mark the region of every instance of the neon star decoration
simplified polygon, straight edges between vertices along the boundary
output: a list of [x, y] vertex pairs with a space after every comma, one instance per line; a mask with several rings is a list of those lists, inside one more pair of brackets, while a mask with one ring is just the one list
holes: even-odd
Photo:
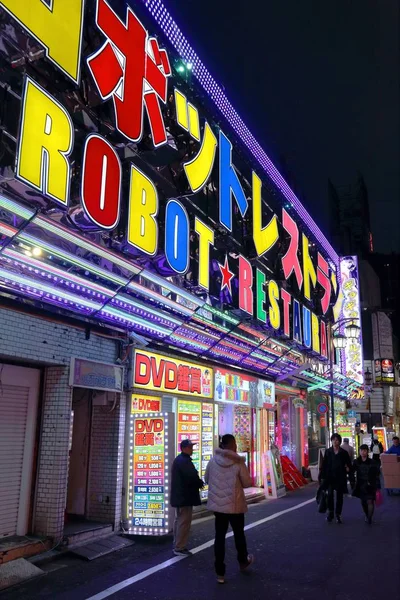
[[232, 295], [231, 285], [231, 281], [234, 277], [234, 273], [231, 272], [229, 268], [229, 264], [227, 255], [226, 254], [224, 265], [218, 264], [221, 271], [222, 277], [221, 287], [221, 291], [226, 287], [231, 295]]

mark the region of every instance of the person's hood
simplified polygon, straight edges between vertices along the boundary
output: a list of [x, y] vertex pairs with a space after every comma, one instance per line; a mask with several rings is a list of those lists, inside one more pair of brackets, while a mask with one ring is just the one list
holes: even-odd
[[236, 463], [245, 462], [245, 458], [240, 456], [235, 452], [225, 449], [217, 448], [215, 451], [214, 459], [217, 464], [222, 467], [229, 467]]

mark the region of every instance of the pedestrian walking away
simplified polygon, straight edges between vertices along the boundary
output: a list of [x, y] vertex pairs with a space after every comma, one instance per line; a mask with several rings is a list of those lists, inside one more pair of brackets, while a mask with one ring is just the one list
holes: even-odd
[[387, 454], [394, 454], [398, 456], [400, 456], [400, 441], [398, 436], [394, 436], [392, 440], [393, 444], [392, 445], [386, 453]]
[[380, 489], [380, 470], [377, 461], [370, 459], [368, 455], [369, 451], [368, 445], [364, 444], [360, 446], [360, 456], [354, 462], [353, 467], [355, 478], [355, 485], [353, 491], [353, 496], [360, 498], [365, 517], [366, 522], [372, 525], [372, 519], [374, 512], [377, 489]]
[[245, 514], [248, 510], [244, 492], [244, 488], [251, 487], [251, 479], [243, 457], [238, 455], [236, 441], [233, 435], [225, 434], [221, 440], [220, 448], [216, 449], [214, 456], [208, 464], [205, 475], [205, 480], [209, 487], [207, 508], [215, 513], [215, 540], [214, 544], [215, 568], [218, 583], [224, 583], [226, 567], [225, 562], [225, 539], [230, 524], [232, 527], [239, 565], [242, 571], [246, 569], [252, 564], [254, 557], [248, 554], [246, 538], [244, 532]]
[[181, 454], [176, 457], [172, 465], [171, 484], [171, 495], [170, 500], [171, 506], [175, 508], [173, 550], [174, 554], [179, 556], [192, 555], [187, 548], [192, 519], [193, 506], [199, 506], [201, 502], [199, 490], [204, 487], [204, 483], [201, 479], [192, 461], [193, 445], [192, 441], [187, 439], [182, 441], [180, 445], [181, 450]]
[[351, 446], [349, 442], [349, 438], [344, 438], [343, 441], [343, 445], [342, 443], [341, 448], [347, 451], [349, 455], [352, 464], [355, 458], [355, 452], [353, 446]]
[[[339, 434], [335, 433], [331, 437], [332, 447], [326, 450], [323, 461], [319, 478], [322, 488], [328, 491], [328, 512], [327, 521], [332, 522], [336, 513], [336, 523], [342, 524], [343, 495], [347, 493], [347, 475], [352, 476], [352, 467], [349, 455], [347, 451], [341, 448], [342, 439]], [[335, 492], [336, 494], [336, 508], [335, 505]]]
[[384, 448], [381, 442], [380, 443], [377, 437], [374, 437], [372, 444], [370, 449], [372, 453], [372, 457], [375, 461], [380, 463], [380, 455], [384, 452]]

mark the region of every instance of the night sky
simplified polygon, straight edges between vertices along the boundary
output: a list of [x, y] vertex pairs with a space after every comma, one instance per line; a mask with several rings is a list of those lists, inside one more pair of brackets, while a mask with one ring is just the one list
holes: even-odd
[[217, 81], [223, 84], [228, 97], [277, 166], [284, 164], [296, 181], [301, 199], [328, 238], [328, 177], [337, 185], [355, 184], [359, 172], [363, 174], [368, 188], [375, 250], [383, 252], [400, 251], [400, 188], [399, 177], [400, 153], [399, 90], [399, 0], [210, 0], [169, 0], [165, 4]]

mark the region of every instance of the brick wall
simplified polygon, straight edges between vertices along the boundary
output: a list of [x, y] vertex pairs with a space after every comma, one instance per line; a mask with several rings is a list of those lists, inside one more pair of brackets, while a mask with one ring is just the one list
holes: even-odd
[[[22, 360], [46, 366], [45, 375], [39, 455], [33, 525], [35, 533], [51, 536], [56, 540], [62, 539], [68, 477], [68, 452], [72, 397], [72, 390], [69, 386], [69, 367], [71, 355], [114, 364], [119, 349], [115, 340], [91, 334], [89, 341], [85, 339], [85, 330], [53, 322], [40, 317], [0, 308], [0, 358]], [[94, 497], [104, 493], [110, 496], [110, 503], [89, 502], [89, 516], [94, 519], [105, 520], [119, 527], [121, 508], [125, 411], [125, 397], [122, 393], [121, 400], [112, 413], [107, 414], [110, 408], [95, 407], [93, 417], [94, 438], [93, 442], [99, 455], [97, 459], [93, 446], [93, 462], [90, 467], [93, 480], [91, 484]]]
[[111, 413], [113, 405], [93, 407], [89, 473], [89, 483], [87, 513], [88, 518], [114, 524], [114, 528], [119, 529], [121, 516], [121, 502], [123, 479], [124, 442], [125, 414], [126, 407], [125, 394], [121, 394]]
[[91, 335], [89, 340], [85, 340], [85, 330], [57, 323], [35, 316], [29, 315], [0, 307], [0, 357], [24, 359], [30, 361], [35, 361], [47, 364], [68, 364], [72, 355], [84, 358], [112, 363], [116, 361], [117, 351], [115, 341], [104, 337]]
[[50, 367], [46, 370], [39, 461], [36, 494], [36, 506], [34, 524], [34, 529], [36, 533], [50, 536], [58, 540], [62, 537], [67, 486], [69, 435], [71, 412], [72, 390], [69, 386], [69, 367]]

